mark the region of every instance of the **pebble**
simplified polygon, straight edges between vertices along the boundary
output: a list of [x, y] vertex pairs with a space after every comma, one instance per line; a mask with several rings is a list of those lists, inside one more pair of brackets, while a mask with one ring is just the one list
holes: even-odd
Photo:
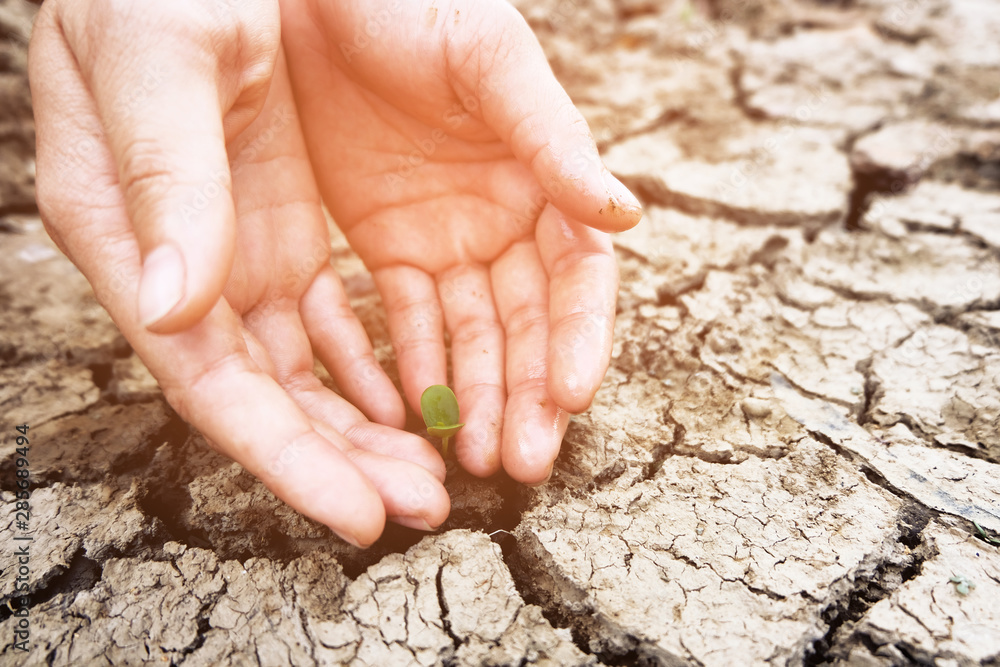
[[772, 409], [769, 401], [757, 398], [747, 397], [741, 401], [741, 407], [744, 413], [750, 418], [761, 419], [771, 415]]

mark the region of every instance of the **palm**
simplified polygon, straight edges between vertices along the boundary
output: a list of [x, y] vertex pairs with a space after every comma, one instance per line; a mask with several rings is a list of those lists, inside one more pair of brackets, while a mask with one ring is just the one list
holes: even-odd
[[[322, 170], [332, 213], [350, 242], [372, 272], [401, 264], [418, 268], [433, 276], [462, 265], [490, 264], [518, 241], [531, 238], [540, 209], [541, 190], [528, 170], [515, 159], [507, 146], [495, 139], [479, 140], [467, 137], [461, 132], [432, 127], [379, 99], [367, 99], [355, 93], [356, 107], [343, 109], [342, 118], [355, 120], [357, 124], [338, 123], [321, 144], [339, 146], [327, 159], [337, 163], [330, 171]], [[345, 87], [359, 89], [358, 84], [345, 80]], [[414, 150], [414, 144], [422, 144], [427, 151]]]
[[[311, 21], [305, 8], [289, 3], [282, 17], [296, 95], [322, 194], [337, 222], [373, 274], [385, 303], [405, 393], [415, 409], [426, 386], [447, 383], [443, 329], [451, 335], [455, 386], [466, 427], [457, 437], [460, 462], [476, 474], [491, 474], [502, 464], [513, 476], [526, 482], [543, 480], [559, 447], [569, 411], [585, 410], [607, 366], [617, 276], [607, 237], [546, 204], [550, 199], [571, 215], [583, 211], [589, 224], [613, 226], [620, 209], [587, 201], [607, 202], [606, 187], [586, 189], [601, 173], [587, 128], [565, 96], [550, 99], [554, 79], [523, 90], [523, 100], [547, 103], [548, 124], [564, 120], [569, 132], [571, 153], [555, 151], [529, 109], [521, 112], [501, 88], [517, 83], [472, 24], [492, 26], [494, 20], [514, 20], [503, 5], [441, 9], [408, 4], [379, 28], [380, 36], [357, 50], [350, 41], [363, 14], [349, 3], [322, 4]], [[586, 173], [575, 181], [561, 178], [572, 158]], [[505, 46], [516, 52], [538, 48], [521, 35]], [[423, 25], [424, 34], [410, 32], [412, 25]]]
[[[313, 147], [312, 156], [330, 210], [353, 246], [373, 271], [396, 264], [408, 264], [435, 275], [455, 265], [492, 261], [517, 240], [530, 236], [539, 211], [530, 209], [532, 201], [540, 201], [542, 192], [531, 173], [516, 159], [508, 145], [474, 113], [466, 109], [448, 82], [447, 64], [438, 51], [411, 56], [422, 58], [416, 71], [386, 67], [361, 80], [345, 59], [315, 54], [296, 65], [295, 79], [301, 80], [299, 102]], [[385, 243], [387, 229], [394, 242]]]

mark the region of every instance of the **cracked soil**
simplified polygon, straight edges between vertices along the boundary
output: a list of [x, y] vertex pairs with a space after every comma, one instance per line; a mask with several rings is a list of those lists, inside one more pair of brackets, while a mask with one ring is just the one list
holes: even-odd
[[[96, 301], [87, 282], [45, 236], [33, 204], [33, 124], [25, 72], [25, 44], [35, 6], [22, 0], [0, 0], [0, 407], [0, 433], [31, 423], [34, 540], [30, 583], [32, 651], [12, 649], [14, 580], [14, 441], [0, 441], [0, 630], [0, 664], [350, 665], [999, 665], [1000, 642], [1000, 518], [1000, 4], [988, 0], [517, 0], [558, 75], [588, 119], [610, 168], [643, 199], [647, 215], [640, 226], [615, 238], [622, 279], [612, 366], [592, 408], [572, 421], [550, 483], [536, 489], [449, 472], [452, 516], [435, 536], [393, 526], [373, 548], [361, 552], [284, 506], [247, 472], [214, 452], [170, 410], [149, 374]], [[336, 235], [333, 259], [386, 367], [395, 373], [381, 305], [360, 262]], [[975, 585], [963, 595], [955, 577]]]

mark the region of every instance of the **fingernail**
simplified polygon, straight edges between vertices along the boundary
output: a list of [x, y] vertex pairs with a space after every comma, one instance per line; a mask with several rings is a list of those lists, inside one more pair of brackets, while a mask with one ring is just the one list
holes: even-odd
[[539, 482], [526, 484], [524, 485], [532, 488], [536, 488], [546, 484], [550, 481], [553, 473], [553, 466], [550, 466], [547, 474], [545, 478]]
[[368, 545], [363, 545], [357, 540], [351, 536], [343, 533], [338, 532], [337, 535], [346, 542], [357, 548], [362, 549], [366, 549]]
[[641, 212], [641, 204], [628, 188], [609, 171], [605, 169], [603, 172], [603, 177], [606, 189], [609, 196], [609, 202], [623, 210], [620, 212], [631, 214], [637, 212]]
[[139, 290], [139, 313], [141, 324], [145, 327], [149, 327], [162, 319], [178, 305], [184, 296], [185, 270], [184, 261], [178, 249], [171, 243], [165, 243], [152, 251], [144, 261]]
[[430, 526], [426, 520], [418, 517], [389, 517], [389, 520], [408, 528], [428, 532], [432, 532], [437, 529]]

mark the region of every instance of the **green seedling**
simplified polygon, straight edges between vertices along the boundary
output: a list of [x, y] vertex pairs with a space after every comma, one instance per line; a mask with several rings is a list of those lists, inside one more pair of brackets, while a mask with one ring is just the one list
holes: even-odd
[[455, 394], [450, 388], [444, 385], [432, 385], [425, 390], [420, 398], [422, 416], [429, 434], [441, 438], [441, 448], [442, 456], [447, 457], [450, 437], [456, 434], [465, 424], [459, 422], [459, 408]]
[[994, 546], [1000, 546], [1000, 539], [990, 536], [977, 522], [973, 521], [973, 524], [975, 528], [977, 537], [982, 540]]
[[949, 581], [954, 584], [957, 593], [963, 596], [967, 596], [976, 586], [965, 574], [953, 574]]

